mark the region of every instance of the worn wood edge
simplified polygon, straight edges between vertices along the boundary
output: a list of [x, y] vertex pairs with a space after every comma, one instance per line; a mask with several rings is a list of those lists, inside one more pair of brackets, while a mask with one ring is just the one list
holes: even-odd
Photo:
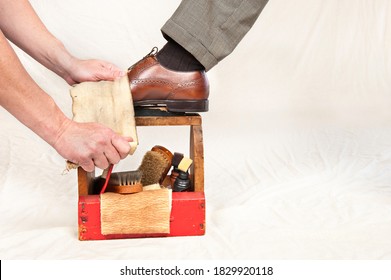
[[202, 121], [200, 114], [195, 116], [167, 116], [163, 117], [155, 116], [136, 116], [135, 118], [136, 122], [136, 126], [159, 126], [192, 125], [201, 125]]
[[204, 157], [203, 138], [202, 129], [201, 125], [195, 125], [191, 126], [190, 133], [190, 156], [193, 160], [193, 163], [190, 169], [190, 174], [194, 187], [194, 192], [204, 192]]
[[78, 167], [78, 188], [79, 196], [82, 196], [90, 194], [92, 192], [93, 182], [95, 178], [95, 171], [91, 172], [87, 172], [83, 169], [80, 167]]

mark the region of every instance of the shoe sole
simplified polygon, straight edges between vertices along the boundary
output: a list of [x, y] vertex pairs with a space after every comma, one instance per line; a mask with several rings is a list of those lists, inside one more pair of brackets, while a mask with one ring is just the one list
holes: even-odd
[[207, 99], [205, 100], [149, 100], [135, 101], [133, 105], [136, 107], [151, 106], [166, 106], [168, 111], [173, 112], [183, 112], [181, 113], [190, 112], [207, 112], [209, 109], [209, 103]]

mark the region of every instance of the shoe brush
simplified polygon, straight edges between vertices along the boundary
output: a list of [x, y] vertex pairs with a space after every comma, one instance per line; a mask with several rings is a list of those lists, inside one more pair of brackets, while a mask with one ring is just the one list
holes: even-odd
[[[112, 173], [110, 179], [109, 177], [108, 185], [106, 191], [111, 192], [123, 194], [128, 194], [135, 193], [143, 191], [143, 186], [141, 182], [142, 174], [143, 173], [139, 170], [134, 170], [136, 171], [129, 171]], [[104, 177], [103, 173], [101, 177]]]
[[172, 154], [168, 150], [163, 147], [159, 146], [154, 146], [151, 150], [146, 152], [138, 169], [142, 173], [141, 180], [142, 185], [145, 186], [154, 184], [158, 183], [161, 184], [166, 176], [171, 165]]
[[165, 159], [166, 163], [166, 168], [163, 172], [159, 181], [159, 182], [162, 186], [164, 180], [165, 180], [169, 171], [171, 167], [171, 163], [173, 158], [173, 154], [166, 148], [162, 146], [156, 145], [151, 149], [151, 151], [155, 151], [160, 153]]

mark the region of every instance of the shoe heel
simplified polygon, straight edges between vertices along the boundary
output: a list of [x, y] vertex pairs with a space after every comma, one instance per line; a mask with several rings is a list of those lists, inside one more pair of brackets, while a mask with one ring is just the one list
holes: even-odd
[[167, 109], [168, 111], [175, 112], [207, 112], [209, 109], [209, 103], [207, 99], [205, 100], [171, 100], [166, 103]]

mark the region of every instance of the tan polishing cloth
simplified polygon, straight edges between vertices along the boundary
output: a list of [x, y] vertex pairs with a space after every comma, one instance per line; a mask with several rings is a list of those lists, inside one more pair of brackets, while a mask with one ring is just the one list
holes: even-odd
[[[73, 115], [73, 120], [77, 122], [96, 122], [107, 126], [120, 135], [133, 138], [133, 142], [130, 143], [131, 149], [129, 154], [133, 154], [137, 148], [138, 140], [135, 122], [132, 96], [130, 90], [128, 77], [126, 75], [114, 81], [84, 82], [77, 85], [70, 90], [73, 103], [72, 107]], [[70, 169], [77, 167], [77, 165], [67, 162], [67, 168]]]
[[170, 232], [171, 193], [170, 189], [159, 189], [157, 190], [151, 190], [133, 194], [125, 195], [107, 192], [101, 195], [101, 231], [103, 235], [112, 234], [144, 234], [163, 233], [165, 234]]

